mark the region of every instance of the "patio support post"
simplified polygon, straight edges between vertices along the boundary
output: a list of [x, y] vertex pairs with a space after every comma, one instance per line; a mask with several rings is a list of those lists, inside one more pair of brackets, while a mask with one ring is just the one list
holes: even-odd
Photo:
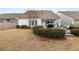
[[74, 24], [74, 21], [72, 19], [72, 24]]
[[60, 19], [59, 22], [59, 28], [61, 24], [60, 23]]

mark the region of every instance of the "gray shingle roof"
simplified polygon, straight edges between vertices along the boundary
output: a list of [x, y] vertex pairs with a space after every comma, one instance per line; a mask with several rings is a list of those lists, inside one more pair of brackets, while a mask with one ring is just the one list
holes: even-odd
[[22, 19], [27, 18], [25, 14], [23, 13], [7, 13], [5, 14], [0, 14], [0, 18], [4, 19], [8, 19], [7, 18], [9, 19], [10, 18], [17, 18]]
[[25, 12], [28, 18], [35, 18], [48, 19], [58, 19], [60, 17], [54, 13], [50, 10], [27, 10], [29, 11]]
[[79, 20], [79, 11], [61, 11], [62, 14], [63, 12], [63, 14], [72, 18], [75, 20]]
[[1, 18], [4, 19], [8, 19], [6, 18], [10, 19], [8, 18], [13, 18], [26, 19], [31, 19], [35, 18], [36, 20], [36, 18], [45, 19], [58, 19], [60, 17], [51, 11], [49, 10], [29, 10], [24, 13], [8, 13], [0, 14], [0, 20]]

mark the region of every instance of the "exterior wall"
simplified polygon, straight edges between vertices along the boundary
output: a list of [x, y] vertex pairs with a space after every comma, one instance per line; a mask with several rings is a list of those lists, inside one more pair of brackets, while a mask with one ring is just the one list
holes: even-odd
[[45, 29], [46, 27], [46, 23], [43, 19], [41, 22], [41, 24]]
[[17, 20], [16, 20], [12, 23], [5, 22], [7, 21], [5, 19], [4, 22], [0, 22], [0, 29], [5, 29], [16, 28], [17, 22]]
[[74, 24], [74, 20], [71, 18], [63, 14], [64, 13], [57, 12], [57, 15], [61, 16], [60, 17], [60, 19], [56, 21], [56, 23], [60, 22], [60, 26], [65, 26], [66, 24], [66, 26], [69, 25], [70, 25]]
[[24, 25], [31, 26], [29, 24], [29, 20], [37, 20], [37, 25], [41, 25], [41, 19], [19, 19], [18, 21], [18, 25]]
[[46, 22], [42, 20], [41, 24], [44, 26], [46, 25]]
[[29, 26], [29, 19], [18, 19], [18, 25], [25, 25]]
[[42, 25], [41, 22], [42, 22], [41, 19], [37, 19], [37, 25]]
[[16, 28], [16, 25], [13, 23], [0, 23], [0, 29], [5, 29]]
[[56, 19], [54, 22], [54, 27], [60, 27], [61, 26], [60, 19]]

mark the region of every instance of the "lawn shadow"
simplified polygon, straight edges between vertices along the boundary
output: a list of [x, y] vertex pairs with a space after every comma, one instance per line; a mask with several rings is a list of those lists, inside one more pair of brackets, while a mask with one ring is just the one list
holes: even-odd
[[49, 40], [61, 41], [66, 40], [67, 37], [66, 36], [63, 38], [57, 38], [49, 37], [45, 37], [37, 35], [34, 35], [39, 38], [41, 38], [38, 40], [43, 41], [51, 41]]

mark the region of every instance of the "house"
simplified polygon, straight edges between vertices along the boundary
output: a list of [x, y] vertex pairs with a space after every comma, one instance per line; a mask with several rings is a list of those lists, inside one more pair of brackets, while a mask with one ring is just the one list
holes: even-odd
[[62, 27], [63, 26], [69, 26], [67, 25], [73, 26], [71, 25], [78, 27], [79, 27], [79, 11], [58, 11], [60, 12], [56, 12], [58, 13], [56, 14], [60, 16], [60, 20], [59, 21]]
[[29, 10], [25, 12], [26, 18], [24, 19], [19, 18], [18, 21], [18, 25], [26, 25], [32, 27], [37, 25], [41, 25], [45, 27], [46, 25], [51, 23], [54, 24], [54, 21], [60, 18], [59, 17], [59, 16], [54, 13], [50, 10]]
[[21, 25], [19, 26], [24, 25], [26, 25], [32, 27], [37, 25], [41, 25], [45, 27], [47, 25], [51, 23], [52, 24], [54, 24], [54, 21], [60, 18], [59, 16], [54, 13], [50, 10], [29, 10], [24, 13], [8, 13], [0, 14], [0, 27], [9, 28], [16, 27], [16, 25]]

